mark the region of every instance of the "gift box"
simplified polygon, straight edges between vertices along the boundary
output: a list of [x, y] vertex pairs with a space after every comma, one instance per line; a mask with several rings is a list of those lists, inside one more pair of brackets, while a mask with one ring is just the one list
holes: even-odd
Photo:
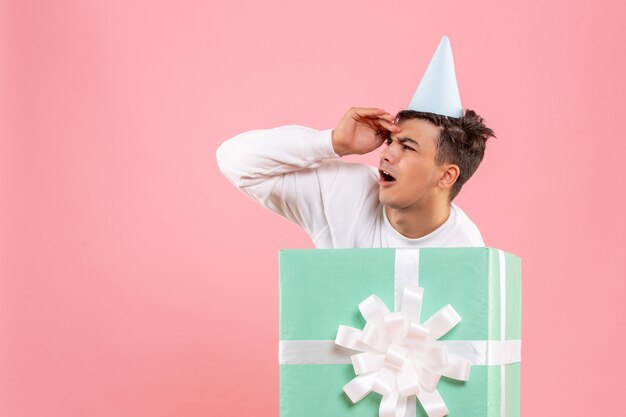
[[[430, 417], [444, 415], [470, 417], [519, 417], [521, 340], [521, 259], [496, 248], [469, 248], [284, 250], [279, 253], [279, 321], [280, 417], [376, 417], [381, 416]], [[443, 376], [432, 376], [433, 363], [441, 364]], [[395, 392], [384, 386], [383, 369], [390, 386], [395, 384]], [[407, 369], [417, 370], [418, 378], [407, 377]], [[430, 345], [419, 344], [431, 337]], [[398, 322], [404, 330], [393, 330]], [[356, 338], [350, 342], [343, 341], [347, 336]], [[381, 338], [380, 332], [391, 331]]]

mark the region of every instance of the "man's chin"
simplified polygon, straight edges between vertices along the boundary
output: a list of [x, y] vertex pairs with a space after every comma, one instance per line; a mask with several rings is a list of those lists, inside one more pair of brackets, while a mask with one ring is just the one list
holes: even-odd
[[395, 202], [395, 200], [385, 193], [381, 191], [379, 191], [379, 200], [382, 205], [386, 207], [392, 208], [396, 208], [394, 207], [397, 206], [397, 202]]

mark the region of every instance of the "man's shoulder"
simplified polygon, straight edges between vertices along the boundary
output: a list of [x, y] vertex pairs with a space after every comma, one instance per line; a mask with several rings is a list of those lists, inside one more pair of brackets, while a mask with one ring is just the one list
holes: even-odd
[[467, 241], [470, 246], [484, 246], [484, 242], [481, 233], [477, 226], [461, 208], [455, 204], [451, 204], [451, 208], [455, 214], [455, 225], [456, 233], [460, 233]]
[[[378, 191], [378, 173], [376, 168], [363, 164], [354, 163], [338, 160], [327, 160], [318, 169], [325, 215], [334, 238], [334, 242], [342, 246], [348, 247], [358, 240], [371, 233], [378, 217], [379, 202]], [[372, 237], [364, 238], [371, 241]]]
[[377, 185], [378, 179], [378, 171], [376, 167], [364, 164], [347, 162], [339, 158], [325, 159], [317, 169], [324, 174], [331, 174], [331, 179], [337, 179], [336, 177], [347, 180], [353, 179], [357, 181], [360, 181], [369, 185], [373, 184]]

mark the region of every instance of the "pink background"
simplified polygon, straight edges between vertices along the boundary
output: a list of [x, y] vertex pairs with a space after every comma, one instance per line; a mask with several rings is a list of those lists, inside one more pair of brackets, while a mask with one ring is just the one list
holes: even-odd
[[[260, 207], [234, 189], [218, 171], [214, 156], [217, 145], [237, 132], [291, 123], [331, 129], [349, 106], [378, 106], [394, 112], [406, 106], [442, 34], [451, 38], [463, 104], [484, 116], [499, 136], [489, 144], [484, 163], [456, 200], [480, 227], [487, 244], [523, 257], [524, 295], [522, 412], [524, 416], [592, 416], [622, 412], [625, 360], [624, 185], [622, 162], [626, 148], [623, 126], [626, 64], [623, 50], [625, 5], [618, 1], [396, 1], [392, 2], [334, 1], [0, 1], [0, 417], [47, 416], [276, 416], [278, 412], [277, 321], [277, 251], [282, 248], [312, 248], [309, 238], [300, 228]], [[376, 163], [378, 151], [363, 159]]]

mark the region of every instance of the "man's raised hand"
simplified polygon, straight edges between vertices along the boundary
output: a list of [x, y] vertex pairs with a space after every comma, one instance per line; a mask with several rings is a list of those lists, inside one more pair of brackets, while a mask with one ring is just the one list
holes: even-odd
[[390, 133], [397, 133], [402, 129], [394, 124], [394, 116], [382, 109], [374, 108], [358, 108], [354, 107], [349, 109], [339, 122], [338, 126], [332, 131], [332, 143], [335, 153], [341, 156], [353, 154], [365, 154], [370, 152], [379, 147], [386, 139]]

